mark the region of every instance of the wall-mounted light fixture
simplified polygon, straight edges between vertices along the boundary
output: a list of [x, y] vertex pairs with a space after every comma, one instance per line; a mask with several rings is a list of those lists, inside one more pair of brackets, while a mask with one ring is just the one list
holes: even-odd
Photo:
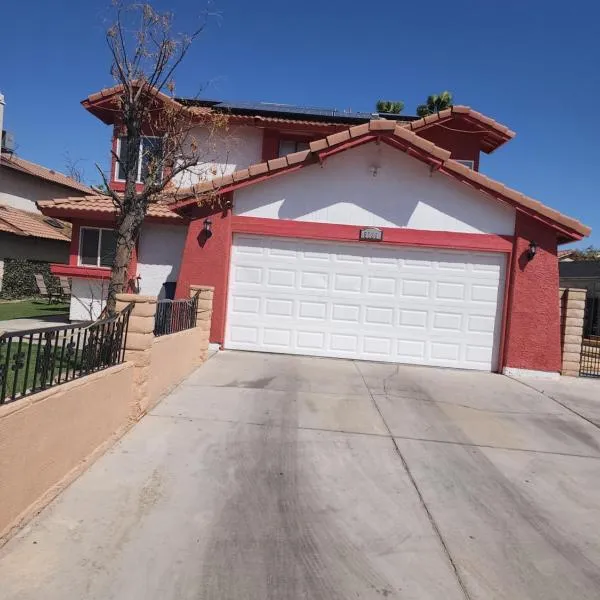
[[536, 242], [534, 241], [530, 241], [527, 253], [528, 259], [530, 262], [534, 258], [537, 252], [538, 247]]
[[377, 165], [373, 165], [370, 167], [370, 171], [373, 177], [377, 177], [380, 167]]
[[204, 226], [203, 230], [204, 236], [207, 239], [213, 236], [212, 228], [212, 222], [210, 218], [206, 218], [204, 221]]

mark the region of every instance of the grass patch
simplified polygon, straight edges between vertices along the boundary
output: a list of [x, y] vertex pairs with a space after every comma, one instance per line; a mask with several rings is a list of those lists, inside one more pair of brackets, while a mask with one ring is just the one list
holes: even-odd
[[6, 302], [0, 303], [0, 321], [12, 319], [29, 318], [36, 318], [50, 316], [58, 316], [62, 315], [67, 316], [69, 313], [69, 304], [65, 303], [49, 303], [44, 300], [35, 300], [30, 300], [11, 302]]
[[[25, 389], [29, 389], [32, 387], [35, 374], [35, 368], [38, 351], [38, 344], [31, 344], [31, 350], [29, 366], [29, 371], [26, 375], [26, 369], [22, 368], [18, 370], [16, 376], [17, 382], [16, 393], [20, 395], [23, 391], [23, 384], [27, 374], [27, 379]], [[18, 352], [18, 343], [11, 344], [9, 360], [7, 371], [7, 381], [5, 397], [11, 397], [15, 378], [15, 371], [12, 367], [14, 363], [14, 358]], [[26, 362], [29, 351], [29, 344], [23, 343], [21, 346], [21, 352], [23, 355], [23, 361]], [[0, 355], [1, 360], [0, 367], [6, 366], [6, 354], [4, 350]], [[3, 392], [0, 387], [0, 394]]]
[[[80, 329], [70, 330], [65, 335], [59, 333], [48, 342], [42, 333], [40, 344], [39, 334], [21, 339], [17, 337], [0, 340], [0, 404], [12, 398], [14, 388], [16, 397], [29, 394], [94, 372], [108, 367], [119, 362], [120, 345], [114, 346], [114, 339], [108, 336], [100, 340], [96, 337], [86, 337]], [[6, 382], [3, 395], [3, 375]]]

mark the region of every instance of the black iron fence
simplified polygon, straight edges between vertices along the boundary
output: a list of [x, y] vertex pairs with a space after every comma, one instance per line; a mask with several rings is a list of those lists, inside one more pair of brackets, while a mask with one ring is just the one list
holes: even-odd
[[199, 292], [188, 300], [163, 300], [158, 302], [156, 312], [154, 334], [156, 337], [175, 333], [196, 327], [196, 323], [197, 311]]
[[94, 322], [43, 329], [8, 332], [0, 335], [0, 404], [17, 399], [107, 368], [123, 362], [129, 318], [133, 305], [129, 305], [125, 310], [113, 317]]
[[588, 292], [586, 300], [584, 319], [583, 336], [580, 361], [580, 376], [591, 377], [600, 377], [600, 298]]

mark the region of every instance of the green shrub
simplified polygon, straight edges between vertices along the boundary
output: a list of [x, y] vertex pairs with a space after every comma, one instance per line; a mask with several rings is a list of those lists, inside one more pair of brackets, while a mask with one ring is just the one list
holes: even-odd
[[7, 299], [18, 299], [39, 296], [39, 291], [35, 281], [34, 275], [38, 273], [42, 274], [47, 287], [50, 292], [55, 293], [59, 292], [60, 288], [60, 283], [58, 279], [51, 274], [49, 263], [19, 259], [10, 259], [8, 258], [4, 260], [4, 273], [2, 281], [2, 289], [0, 292], [0, 298]]

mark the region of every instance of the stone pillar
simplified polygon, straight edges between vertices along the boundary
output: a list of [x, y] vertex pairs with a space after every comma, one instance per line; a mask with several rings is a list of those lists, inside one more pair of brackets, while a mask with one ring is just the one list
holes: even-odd
[[133, 302], [133, 307], [130, 317], [127, 338], [125, 344], [125, 360], [134, 363], [136, 367], [135, 382], [134, 388], [135, 394], [134, 402], [131, 411], [131, 418], [136, 421], [145, 413], [148, 408], [150, 400], [148, 385], [150, 374], [151, 350], [154, 337], [154, 326], [156, 310], [157, 298], [152, 296], [145, 296], [133, 294], [118, 294], [116, 309], [120, 312]]
[[197, 308], [197, 315], [196, 326], [200, 331], [200, 353], [202, 361], [206, 360], [208, 353], [210, 331], [211, 325], [214, 290], [213, 286], [192, 285], [190, 287], [190, 298], [199, 292]]
[[585, 289], [565, 288], [560, 289], [562, 360], [561, 375], [578, 376], [580, 368], [581, 352], [586, 296], [587, 292]]

